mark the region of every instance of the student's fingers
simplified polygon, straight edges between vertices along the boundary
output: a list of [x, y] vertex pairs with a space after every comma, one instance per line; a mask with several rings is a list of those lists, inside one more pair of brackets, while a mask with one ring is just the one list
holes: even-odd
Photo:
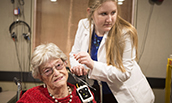
[[73, 66], [75, 67], [71, 68], [71, 72], [76, 75], [79, 76], [83, 75], [84, 74], [83, 69], [85, 68], [81, 65], [77, 66]]

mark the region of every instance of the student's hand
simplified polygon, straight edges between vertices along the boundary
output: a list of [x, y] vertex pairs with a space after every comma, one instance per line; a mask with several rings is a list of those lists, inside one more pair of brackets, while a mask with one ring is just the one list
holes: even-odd
[[78, 76], [87, 75], [88, 71], [88, 69], [85, 69], [83, 65], [79, 65], [75, 66], [70, 69], [72, 73]]
[[76, 54], [74, 54], [74, 57], [79, 63], [84, 64], [88, 67], [88, 68], [93, 69], [94, 63], [90, 56], [87, 52], [80, 52]]

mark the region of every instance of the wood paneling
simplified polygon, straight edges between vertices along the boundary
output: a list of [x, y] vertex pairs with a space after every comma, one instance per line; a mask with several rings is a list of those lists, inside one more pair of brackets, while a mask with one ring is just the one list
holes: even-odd
[[123, 18], [129, 22], [131, 23], [132, 19], [131, 21], [132, 17], [132, 8], [133, 0], [126, 0], [122, 3], [124, 4], [120, 6], [121, 11], [120, 9], [121, 14], [120, 12], [122, 18]]
[[[69, 51], [70, 53], [73, 44], [75, 35], [77, 28], [78, 22], [81, 18], [85, 18], [87, 17], [87, 13], [86, 12], [88, 0], [57, 0], [57, 2], [55, 3], [50, 2], [50, 0], [37, 0], [36, 3], [36, 24], [34, 40], [35, 40], [33, 45], [36, 46], [42, 43], [45, 43], [52, 42], [59, 46], [60, 49], [68, 56], [69, 56]], [[124, 3], [121, 7], [121, 16], [128, 21], [131, 22], [132, 2], [132, 0], [126, 0], [122, 3]]]

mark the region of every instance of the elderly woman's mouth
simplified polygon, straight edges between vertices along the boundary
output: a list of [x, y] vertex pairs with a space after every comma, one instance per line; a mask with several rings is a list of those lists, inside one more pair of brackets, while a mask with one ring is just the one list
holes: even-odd
[[56, 82], [62, 79], [64, 77], [62, 76], [60, 77], [58, 77], [58, 78], [53, 81]]

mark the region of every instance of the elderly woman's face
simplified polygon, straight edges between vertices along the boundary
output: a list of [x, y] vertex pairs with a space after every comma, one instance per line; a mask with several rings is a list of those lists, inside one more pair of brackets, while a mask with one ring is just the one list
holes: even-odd
[[42, 75], [42, 80], [45, 84], [51, 88], [60, 87], [66, 85], [68, 77], [68, 73], [66, 69], [66, 63], [64, 62], [60, 59], [53, 59], [51, 60], [50, 60], [46, 63], [40, 67], [41, 77]]

